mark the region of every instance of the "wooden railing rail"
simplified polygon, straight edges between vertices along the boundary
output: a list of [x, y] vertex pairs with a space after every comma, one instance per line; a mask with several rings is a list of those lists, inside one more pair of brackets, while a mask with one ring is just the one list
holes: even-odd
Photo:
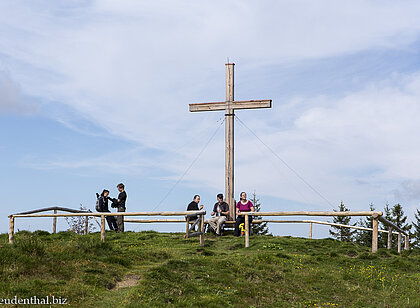
[[[245, 216], [245, 247], [249, 247], [249, 235], [250, 231], [248, 226], [249, 216], [261, 216], [259, 217], [268, 216], [372, 216], [372, 229], [360, 227], [336, 224], [337, 226], [372, 231], [372, 251], [373, 253], [377, 252], [378, 246], [378, 232], [388, 232], [389, 235], [388, 240], [388, 250], [390, 247], [390, 241], [392, 234], [396, 234], [392, 230], [392, 228], [398, 230], [398, 252], [401, 252], [401, 238], [403, 233], [405, 236], [405, 249], [409, 249], [409, 235], [403, 230], [391, 222], [382, 217], [383, 212], [377, 211], [343, 211], [339, 212], [317, 211], [285, 211], [283, 212], [243, 212], [238, 214]], [[378, 222], [379, 220], [389, 227], [389, 231], [383, 230], [378, 230]], [[308, 221], [310, 224], [310, 238], [312, 238], [312, 223], [316, 223], [334, 225], [331, 223]], [[272, 220], [271, 221], [267, 220], [267, 222], [281, 222]]]
[[[31, 213], [23, 213], [13, 214], [8, 216], [10, 221], [9, 228], [9, 243], [13, 245], [14, 239], [14, 229], [15, 219], [19, 217], [51, 217], [55, 218], [60, 217], [78, 217], [82, 216], [86, 217], [86, 222], [88, 217], [101, 217], [101, 241], [104, 242], [105, 240], [105, 217], [108, 216], [176, 216], [186, 216], [188, 220], [190, 216], [199, 216], [201, 220], [199, 226], [200, 230], [198, 235], [200, 236], [200, 246], [204, 246], [204, 217], [207, 212], [202, 210], [198, 211], [190, 211], [168, 212], [119, 212], [115, 213], [107, 212], [77, 212], [61, 214], [56, 213], [56, 209], [54, 214], [31, 214], [35, 212], [31, 210]], [[146, 220], [143, 222], [156, 222], [156, 220]], [[166, 222], [170, 222], [168, 218]], [[49, 208], [50, 210], [55, 208]], [[139, 223], [139, 220], [135, 221]]]

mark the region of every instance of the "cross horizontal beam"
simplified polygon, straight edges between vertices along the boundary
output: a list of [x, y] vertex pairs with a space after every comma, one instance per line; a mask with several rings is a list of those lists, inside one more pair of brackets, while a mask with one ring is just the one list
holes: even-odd
[[200, 103], [189, 104], [189, 112], [212, 111], [216, 111], [225, 110], [229, 108], [234, 109], [250, 109], [267, 108], [271, 108], [272, 100], [251, 100], [247, 101], [242, 101], [222, 102]]

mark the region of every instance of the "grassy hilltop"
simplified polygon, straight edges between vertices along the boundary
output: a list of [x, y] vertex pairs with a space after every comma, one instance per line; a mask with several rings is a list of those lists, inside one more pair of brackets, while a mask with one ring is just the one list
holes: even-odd
[[420, 307], [420, 250], [412, 250], [399, 255], [394, 251], [380, 250], [375, 256], [369, 252], [369, 248], [327, 239], [313, 240], [285, 237], [251, 236], [250, 248], [244, 249], [244, 238], [206, 236], [205, 247], [199, 247], [198, 238], [184, 240], [181, 233], [129, 232], [122, 234], [106, 233], [106, 243], [101, 243], [99, 233], [81, 236], [66, 232], [52, 234], [42, 231], [31, 233], [22, 231], [16, 234], [14, 246], [7, 244], [7, 234], [0, 235], [0, 298], [23, 298], [52, 296], [66, 298], [72, 307], [201, 307]]

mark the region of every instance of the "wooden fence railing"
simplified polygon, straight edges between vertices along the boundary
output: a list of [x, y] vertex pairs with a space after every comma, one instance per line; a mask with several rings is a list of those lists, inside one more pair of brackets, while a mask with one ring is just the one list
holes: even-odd
[[[39, 210], [29, 212], [14, 214], [8, 216], [10, 221], [9, 230], [9, 243], [13, 245], [14, 239], [14, 224], [16, 218], [43, 217], [52, 217], [56, 219], [58, 217], [72, 217], [83, 216], [87, 218], [90, 217], [101, 217], [101, 241], [104, 242], [105, 240], [105, 217], [108, 216], [173, 216], [199, 216], [202, 222], [200, 226], [200, 231], [196, 234], [200, 236], [200, 246], [204, 246], [204, 217], [207, 211], [193, 211], [171, 212], [119, 212], [115, 213], [105, 212], [80, 212], [80, 211], [71, 213], [61, 214], [53, 213], [55, 214], [31, 214], [34, 213], [39, 212]], [[152, 221], [156, 223], [156, 220]]]
[[[53, 217], [53, 233], [56, 233], [56, 221], [57, 217], [63, 217], [86, 216], [85, 234], [88, 229], [88, 217], [101, 217], [101, 241], [105, 241], [105, 216], [184, 216], [184, 219], [124, 219], [125, 222], [146, 223], [161, 223], [187, 222], [186, 238], [197, 235], [200, 235], [200, 246], [204, 246], [204, 218], [206, 211], [159, 212], [123, 212], [111, 213], [105, 212], [95, 213], [58, 207], [53, 207], [9, 215], [10, 222], [9, 231], [9, 243], [13, 244], [14, 240], [14, 229], [15, 219], [19, 217]], [[312, 238], [312, 224], [321, 224], [363, 230], [372, 231], [372, 252], [376, 252], [378, 248], [378, 232], [388, 233], [388, 239], [387, 248], [391, 249], [392, 234], [398, 234], [398, 252], [401, 252], [402, 234], [405, 238], [405, 249], [409, 250], [409, 235], [403, 230], [383, 217], [383, 213], [375, 211], [364, 211], [356, 212], [352, 211], [336, 212], [306, 211], [292, 211], [288, 212], [245, 212], [238, 214], [245, 216], [245, 247], [249, 247], [249, 239], [250, 231], [248, 226], [249, 216], [258, 216], [262, 217], [271, 216], [372, 216], [373, 228], [368, 228], [311, 220], [280, 220], [266, 219], [254, 220], [253, 223], [261, 223], [265, 222], [274, 223], [309, 223], [310, 229], [308, 238]], [[190, 233], [192, 228], [189, 227], [189, 221], [191, 216], [200, 216], [194, 223], [199, 227], [197, 232]], [[387, 226], [389, 230], [378, 230], [378, 220]], [[54, 214], [33, 214], [50, 210], [54, 210]], [[64, 214], [57, 214], [58, 210], [72, 212]]]
[[[401, 252], [401, 238], [403, 233], [405, 237], [405, 249], [409, 250], [409, 235], [403, 230], [391, 222], [382, 217], [383, 213], [378, 211], [361, 211], [357, 212], [353, 211], [333, 212], [316, 211], [292, 211], [288, 212], [243, 212], [239, 214], [245, 216], [245, 247], [249, 247], [249, 216], [262, 216], [260, 217], [269, 216], [371, 216], [373, 229], [354, 226], [343, 225], [324, 222], [307, 221], [310, 225], [310, 237], [312, 237], [312, 223], [315, 223], [331, 225], [338, 225], [342, 227], [367, 230], [372, 231], [372, 251], [373, 253], [377, 252], [378, 246], [378, 232], [388, 232], [388, 250], [391, 246], [391, 241], [393, 232], [393, 229], [397, 230], [398, 238], [398, 252]], [[389, 230], [378, 230], [378, 220], [379, 220], [388, 226]], [[280, 223], [286, 221], [278, 220], [263, 220], [260, 222], [276, 222]], [[290, 222], [304, 222], [302, 221], [287, 221]]]

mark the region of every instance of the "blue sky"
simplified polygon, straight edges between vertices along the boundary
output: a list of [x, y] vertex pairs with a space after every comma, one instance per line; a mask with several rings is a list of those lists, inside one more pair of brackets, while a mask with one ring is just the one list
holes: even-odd
[[[401, 203], [411, 219], [420, 202], [420, 144], [416, 137], [420, 127], [420, 20], [420, 6], [410, 1], [272, 1], [156, 1], [152, 3], [132, 1], [75, 1], [67, 3], [44, 1], [5, 1], [0, 4], [0, 73], [1, 185], [4, 197], [0, 215], [3, 225], [0, 232], [7, 232], [7, 214], [54, 205], [76, 208], [81, 204], [93, 209], [95, 201], [94, 193], [107, 187], [116, 196], [115, 184], [125, 182], [129, 196], [128, 207], [129, 211], [166, 210], [183, 210], [194, 194], [199, 193], [208, 209], [215, 200], [215, 195], [224, 190], [224, 138], [223, 127], [217, 131], [214, 139], [181, 182], [161, 201], [205, 145], [220, 123], [223, 113], [188, 113], [188, 103], [225, 100], [225, 63], [228, 57], [235, 64], [235, 100], [273, 99], [273, 109], [238, 111], [236, 115], [325, 198], [313, 192], [253, 136], [247, 129], [236, 123], [235, 156], [236, 191], [257, 192], [265, 210], [330, 210], [342, 201], [352, 210], [367, 210], [370, 202], [380, 209], [386, 204]], [[17, 221], [17, 229], [50, 229], [50, 220], [21, 220]], [[306, 226], [271, 226], [271, 231], [277, 234], [307, 235]], [[134, 229], [182, 230], [182, 226], [133, 226]], [[314, 236], [327, 236], [327, 227], [319, 227]], [[66, 228], [65, 222], [60, 222], [59, 228]]]

